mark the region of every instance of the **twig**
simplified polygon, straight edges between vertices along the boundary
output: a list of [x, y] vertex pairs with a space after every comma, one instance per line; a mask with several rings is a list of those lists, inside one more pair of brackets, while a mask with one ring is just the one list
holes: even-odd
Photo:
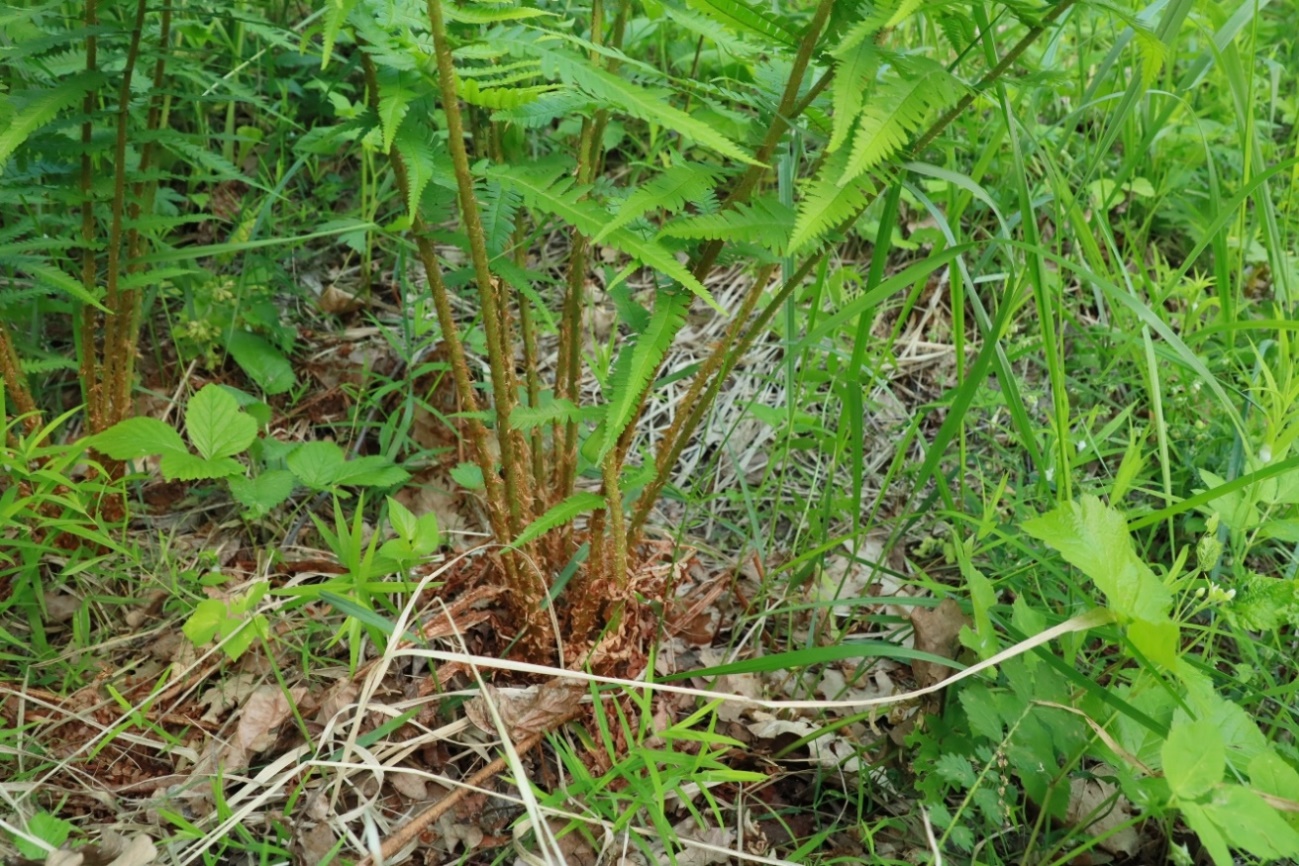
[[[427, 828], [476, 788], [482, 788], [494, 777], [507, 768], [507, 758], [503, 756], [488, 764], [464, 781], [464, 785], [418, 814], [384, 841], [380, 848], [378, 861], [370, 855], [358, 862], [357, 866], [379, 866], [391, 858], [413, 841]], [[548, 733], [576, 715], [576, 710], [554, 719], [543, 730], [529, 736], [514, 747], [519, 754], [526, 753], [539, 744]]]

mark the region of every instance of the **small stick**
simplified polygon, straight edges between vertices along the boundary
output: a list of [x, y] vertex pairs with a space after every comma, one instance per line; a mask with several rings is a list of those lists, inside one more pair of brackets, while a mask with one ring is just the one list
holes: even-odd
[[[482, 787], [507, 767], [507, 759], [503, 755], [482, 768], [467, 779], [464, 785], [418, 814], [381, 844], [378, 862], [370, 855], [358, 862], [357, 866], [381, 866], [417, 837], [423, 830], [436, 821], [473, 790]], [[530, 735], [516, 744], [515, 750], [521, 755], [538, 745], [549, 732], [572, 716], [572, 712], [553, 720], [545, 729]]]

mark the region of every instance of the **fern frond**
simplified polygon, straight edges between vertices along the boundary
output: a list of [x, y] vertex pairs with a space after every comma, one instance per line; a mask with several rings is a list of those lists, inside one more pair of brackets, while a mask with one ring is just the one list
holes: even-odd
[[553, 398], [542, 402], [539, 406], [516, 405], [511, 411], [509, 422], [512, 429], [526, 432], [552, 423], [560, 423], [578, 419], [581, 413], [577, 406], [567, 399]]
[[692, 163], [682, 163], [669, 168], [629, 195], [612, 219], [591, 239], [596, 244], [613, 232], [619, 230], [651, 210], [661, 210], [670, 213], [678, 212], [688, 203], [698, 203], [708, 199], [721, 172], [716, 166]]
[[843, 186], [837, 180], [843, 174], [847, 161], [847, 153], [842, 149], [827, 159], [816, 176], [807, 186], [807, 191], [801, 203], [793, 232], [789, 242], [788, 253], [792, 255], [820, 239], [830, 230], [860, 210], [874, 191], [868, 174], [862, 174]]
[[521, 20], [556, 15], [554, 13], [531, 7], [499, 7], [495, 9], [448, 3], [442, 6], [446, 17], [457, 22], [471, 24], [487, 24]]
[[7, 126], [0, 134], [0, 175], [4, 172], [5, 164], [11, 156], [33, 132], [51, 121], [64, 109], [77, 103], [87, 91], [101, 86], [106, 77], [100, 72], [84, 72], [69, 78], [52, 88], [9, 95], [5, 100], [14, 110], [8, 119]]
[[772, 195], [758, 198], [715, 214], [684, 217], [673, 221], [663, 227], [661, 234], [669, 237], [755, 243], [777, 254], [782, 254], [795, 223], [795, 212]]
[[495, 110], [506, 110], [515, 109], [532, 102], [556, 89], [556, 85], [547, 84], [528, 87], [480, 87], [476, 80], [458, 80], [458, 93], [461, 99], [469, 104]]
[[538, 128], [548, 125], [558, 118], [571, 114], [592, 102], [591, 97], [575, 89], [564, 87], [539, 96], [533, 100], [517, 106], [495, 110], [490, 117], [493, 121], [517, 124], [525, 128]]
[[643, 86], [590, 64], [586, 58], [551, 50], [537, 43], [519, 42], [520, 47], [536, 53], [548, 75], [553, 75], [581, 90], [608, 107], [644, 121], [661, 125], [731, 158], [750, 164], [758, 163], [740, 146], [708, 125], [670, 104], [671, 90]]
[[864, 172], [880, 164], [905, 146], [910, 135], [919, 128], [931, 112], [952, 102], [958, 90], [959, 84], [941, 64], [927, 60], [917, 60], [905, 64], [913, 69], [898, 69], [904, 75], [877, 88], [870, 102], [863, 110], [854, 138], [852, 153], [838, 182], [845, 186]]
[[[489, 169], [490, 174], [517, 189], [529, 206], [558, 217], [588, 237], [596, 235], [609, 218], [609, 212], [585, 196], [588, 189], [576, 185], [563, 163], [551, 162], [528, 167], [516, 166], [495, 166]], [[621, 229], [605, 237], [605, 242], [682, 285], [722, 313], [721, 308], [706, 287], [677, 260], [671, 251], [654, 241], [644, 239], [625, 229]]]
[[688, 5], [715, 20], [740, 33], [747, 33], [760, 36], [789, 48], [797, 47], [798, 41], [798, 31], [772, 12], [738, 0], [687, 0]]
[[832, 82], [833, 130], [826, 152], [834, 152], [846, 141], [855, 124], [863, 104], [864, 94], [875, 77], [880, 65], [880, 55], [873, 41], [866, 39], [850, 47], [841, 53], [837, 52]]
[[599, 451], [594, 462], [600, 462], [615, 445], [628, 424], [633, 421], [643, 393], [650, 383], [663, 357], [684, 323], [690, 304], [689, 296], [679, 292], [661, 291], [656, 296], [654, 309], [644, 330], [636, 336], [633, 342], [622, 349], [616, 362], [608, 386], [609, 401], [602, 426], [604, 436], [599, 441]]
[[498, 255], [510, 246], [515, 225], [515, 218], [521, 199], [519, 192], [512, 188], [508, 188], [498, 181], [489, 179], [485, 181], [479, 190], [477, 196], [481, 211], [481, 219], [489, 251], [494, 255]]

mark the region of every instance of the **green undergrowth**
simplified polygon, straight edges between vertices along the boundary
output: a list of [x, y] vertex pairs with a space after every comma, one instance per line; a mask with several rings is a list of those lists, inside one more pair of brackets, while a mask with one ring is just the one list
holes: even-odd
[[[589, 715], [549, 740], [554, 763], [520, 792], [514, 843], [549, 857], [615, 844], [647, 861], [671, 862], [700, 840], [740, 846], [753, 826], [780, 841], [752, 850], [793, 860], [1001, 864], [1298, 861], [1299, 401], [1295, 8], [1282, 2], [749, 3], [715, 0], [577, 4], [471, 3], [361, 3], [220, 5], [227, 15], [145, 4], [140, 80], [119, 94], [135, 5], [34, 3], [0, 12], [0, 255], [4, 440], [0, 447], [0, 658], [6, 695], [93, 698], [116, 715], [71, 759], [51, 728], [6, 712], [0, 746], [4, 831], [25, 858], [96, 838], [91, 814], [34, 794], [46, 778], [149, 743], [150, 760], [184, 753], [183, 734], [149, 714], [177, 669], [140, 660], [165, 631], [220, 685], [253, 671], [278, 690], [325, 686], [401, 651], [411, 604], [448, 579], [428, 566], [462, 546], [435, 515], [402, 504], [424, 484], [466, 506], [497, 546], [504, 621], [524, 601], [585, 649], [668, 604], [626, 583], [614, 604], [583, 609], [597, 588], [628, 577], [646, 537], [688, 545], [728, 588], [707, 647], [646, 643], [648, 678], [758, 689], [769, 700], [833, 699], [888, 681], [896, 693], [924, 685], [925, 664], [960, 678], [904, 708], [745, 708], [592, 682]], [[170, 801], [150, 814], [156, 843], [210, 862], [290, 860], [308, 789], [334, 780], [327, 749], [243, 828], [250, 782], [209, 775], [183, 783], [211, 800], [203, 817]], [[140, 415], [97, 426], [87, 357], [113, 352], [93, 317], [127, 295], [143, 335], [128, 364]], [[328, 856], [356, 863], [379, 830], [357, 816]], [[305, 549], [330, 559], [331, 571], [300, 580], [279, 569]], [[924, 633], [949, 598], [960, 616], [944, 649]], [[415, 718], [402, 712], [357, 735], [377, 749]], [[166, 59], [165, 117], [150, 117], [152, 63]], [[280, 723], [306, 743], [323, 734], [318, 720], [288, 713]], [[469, 152], [453, 154], [447, 126], [459, 108]], [[105, 288], [113, 243], [124, 252], [117, 295]], [[669, 669], [706, 648], [712, 669]], [[120, 676], [155, 676], [131, 699]], [[459, 718], [463, 695], [441, 707], [441, 724]], [[516, 593], [531, 566], [547, 583]], [[475, 851], [464, 862], [502, 862], [509, 855]]]

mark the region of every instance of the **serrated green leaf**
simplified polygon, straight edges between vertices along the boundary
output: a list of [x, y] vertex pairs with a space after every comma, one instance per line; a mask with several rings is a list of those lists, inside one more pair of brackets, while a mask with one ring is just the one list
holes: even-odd
[[163, 454], [159, 468], [164, 478], [169, 481], [184, 481], [218, 479], [244, 475], [246, 469], [244, 465], [229, 457], [221, 457], [208, 459], [186, 452], [168, 452]]
[[671, 213], [679, 212], [687, 203], [700, 201], [711, 192], [721, 171], [717, 167], [692, 163], [685, 163], [672, 166], [653, 178], [626, 198], [615, 214], [592, 238], [592, 243], [599, 243], [606, 237], [624, 227], [651, 210], [661, 210]]
[[766, 40], [772, 40], [787, 48], [797, 47], [799, 34], [780, 18], [763, 8], [738, 0], [687, 0], [688, 5], [739, 33], [759, 36]]
[[[489, 169], [489, 175], [511, 185], [519, 191], [530, 206], [557, 216], [587, 236], [595, 236], [609, 218], [609, 212], [585, 197], [587, 190], [574, 184], [563, 162], [553, 161], [531, 166], [494, 166]], [[720, 312], [724, 312], [708, 290], [690, 271], [679, 262], [671, 251], [656, 242], [644, 239], [624, 229], [611, 233], [606, 242], [684, 286]]]
[[238, 503], [259, 514], [266, 514], [289, 498], [296, 484], [293, 474], [286, 470], [277, 469], [264, 472], [255, 478], [231, 477], [228, 482], [232, 495]]
[[917, 130], [931, 112], [953, 102], [958, 84], [942, 65], [932, 61], [913, 59], [899, 69], [901, 76], [878, 87], [861, 113], [854, 136], [851, 155], [837, 182], [841, 186], [849, 184], [865, 172], [880, 164], [907, 145], [909, 136]]
[[191, 398], [185, 412], [186, 432], [190, 441], [202, 456], [210, 460], [234, 455], [246, 451], [257, 436], [257, 422], [239, 407], [235, 397], [219, 385], [209, 384]]
[[450, 470], [450, 477], [460, 486], [470, 490], [484, 490], [485, 484], [481, 468], [475, 463], [464, 462], [457, 465]]
[[346, 457], [341, 447], [335, 443], [327, 441], [305, 442], [292, 451], [286, 458], [286, 466], [304, 485], [315, 490], [326, 490], [336, 485], [346, 463]]
[[555, 13], [531, 7], [513, 6], [504, 6], [495, 8], [467, 5], [458, 5], [451, 3], [445, 3], [442, 8], [447, 18], [454, 21], [470, 24], [486, 24], [529, 19], [539, 17], [554, 16]]
[[104, 83], [105, 77], [102, 72], [82, 72], [67, 78], [52, 88], [9, 94], [8, 101], [15, 109], [0, 132], [0, 175], [4, 172], [8, 160], [32, 133], [55, 118], [60, 111], [75, 104], [89, 90], [96, 89]]
[[259, 336], [239, 329], [229, 333], [226, 342], [227, 351], [245, 373], [268, 395], [275, 395], [287, 392], [296, 384], [296, 377], [292, 365], [276, 346]]
[[605, 500], [603, 496], [590, 492], [578, 492], [553, 506], [527, 526], [513, 542], [510, 547], [519, 548], [537, 538], [546, 532], [570, 521], [579, 515], [603, 507]]
[[668, 348], [684, 323], [689, 306], [689, 297], [680, 293], [660, 292], [656, 297], [654, 310], [644, 331], [636, 336], [633, 343], [622, 349], [609, 385], [609, 404], [605, 415], [603, 440], [594, 462], [601, 462], [613, 448], [626, 427], [633, 419], [643, 393], [650, 383]]
[[670, 237], [756, 243], [777, 254], [782, 255], [794, 225], [795, 213], [773, 194], [756, 198], [750, 202], [742, 203], [717, 213], [684, 217], [671, 221], [663, 227], [660, 234]]
[[392, 487], [403, 483], [411, 478], [409, 473], [382, 455], [370, 455], [346, 461], [339, 469], [334, 484], [367, 487]]
[[837, 183], [847, 163], [847, 151], [840, 149], [826, 160], [814, 179], [804, 185], [804, 192], [787, 249], [790, 256], [796, 254], [820, 239], [828, 232], [849, 218], [859, 214], [875, 190], [867, 174], [862, 174], [847, 185]]
[[839, 149], [848, 138], [857, 121], [868, 88], [874, 80], [880, 65], [879, 51], [872, 41], [863, 39], [845, 50], [837, 51], [832, 82], [832, 135], [826, 147], [827, 152], [832, 153]]
[[157, 419], [148, 417], [138, 417], [125, 420], [87, 439], [88, 446], [116, 460], [133, 460], [169, 452], [187, 453], [187, 448], [179, 433], [172, 427]]
[[1226, 750], [1221, 734], [1208, 719], [1174, 726], [1161, 750], [1164, 773], [1172, 792], [1181, 799], [1196, 799], [1222, 781], [1226, 766]]
[[1064, 503], [1053, 511], [1022, 524], [1023, 530], [1057, 550], [1067, 562], [1076, 567], [1104, 593], [1111, 608], [1123, 618], [1159, 623], [1167, 620], [1172, 600], [1170, 592], [1136, 554], [1123, 515], [1094, 496], [1086, 495], [1076, 502]]
[[542, 61], [544, 72], [557, 75], [566, 83], [575, 86], [611, 109], [651, 123], [656, 123], [732, 159], [752, 165], [760, 164], [741, 147], [706, 123], [677, 108], [672, 104], [670, 91], [640, 85], [626, 78], [593, 65], [584, 57], [549, 49], [538, 43], [518, 42], [519, 48], [536, 54]]

